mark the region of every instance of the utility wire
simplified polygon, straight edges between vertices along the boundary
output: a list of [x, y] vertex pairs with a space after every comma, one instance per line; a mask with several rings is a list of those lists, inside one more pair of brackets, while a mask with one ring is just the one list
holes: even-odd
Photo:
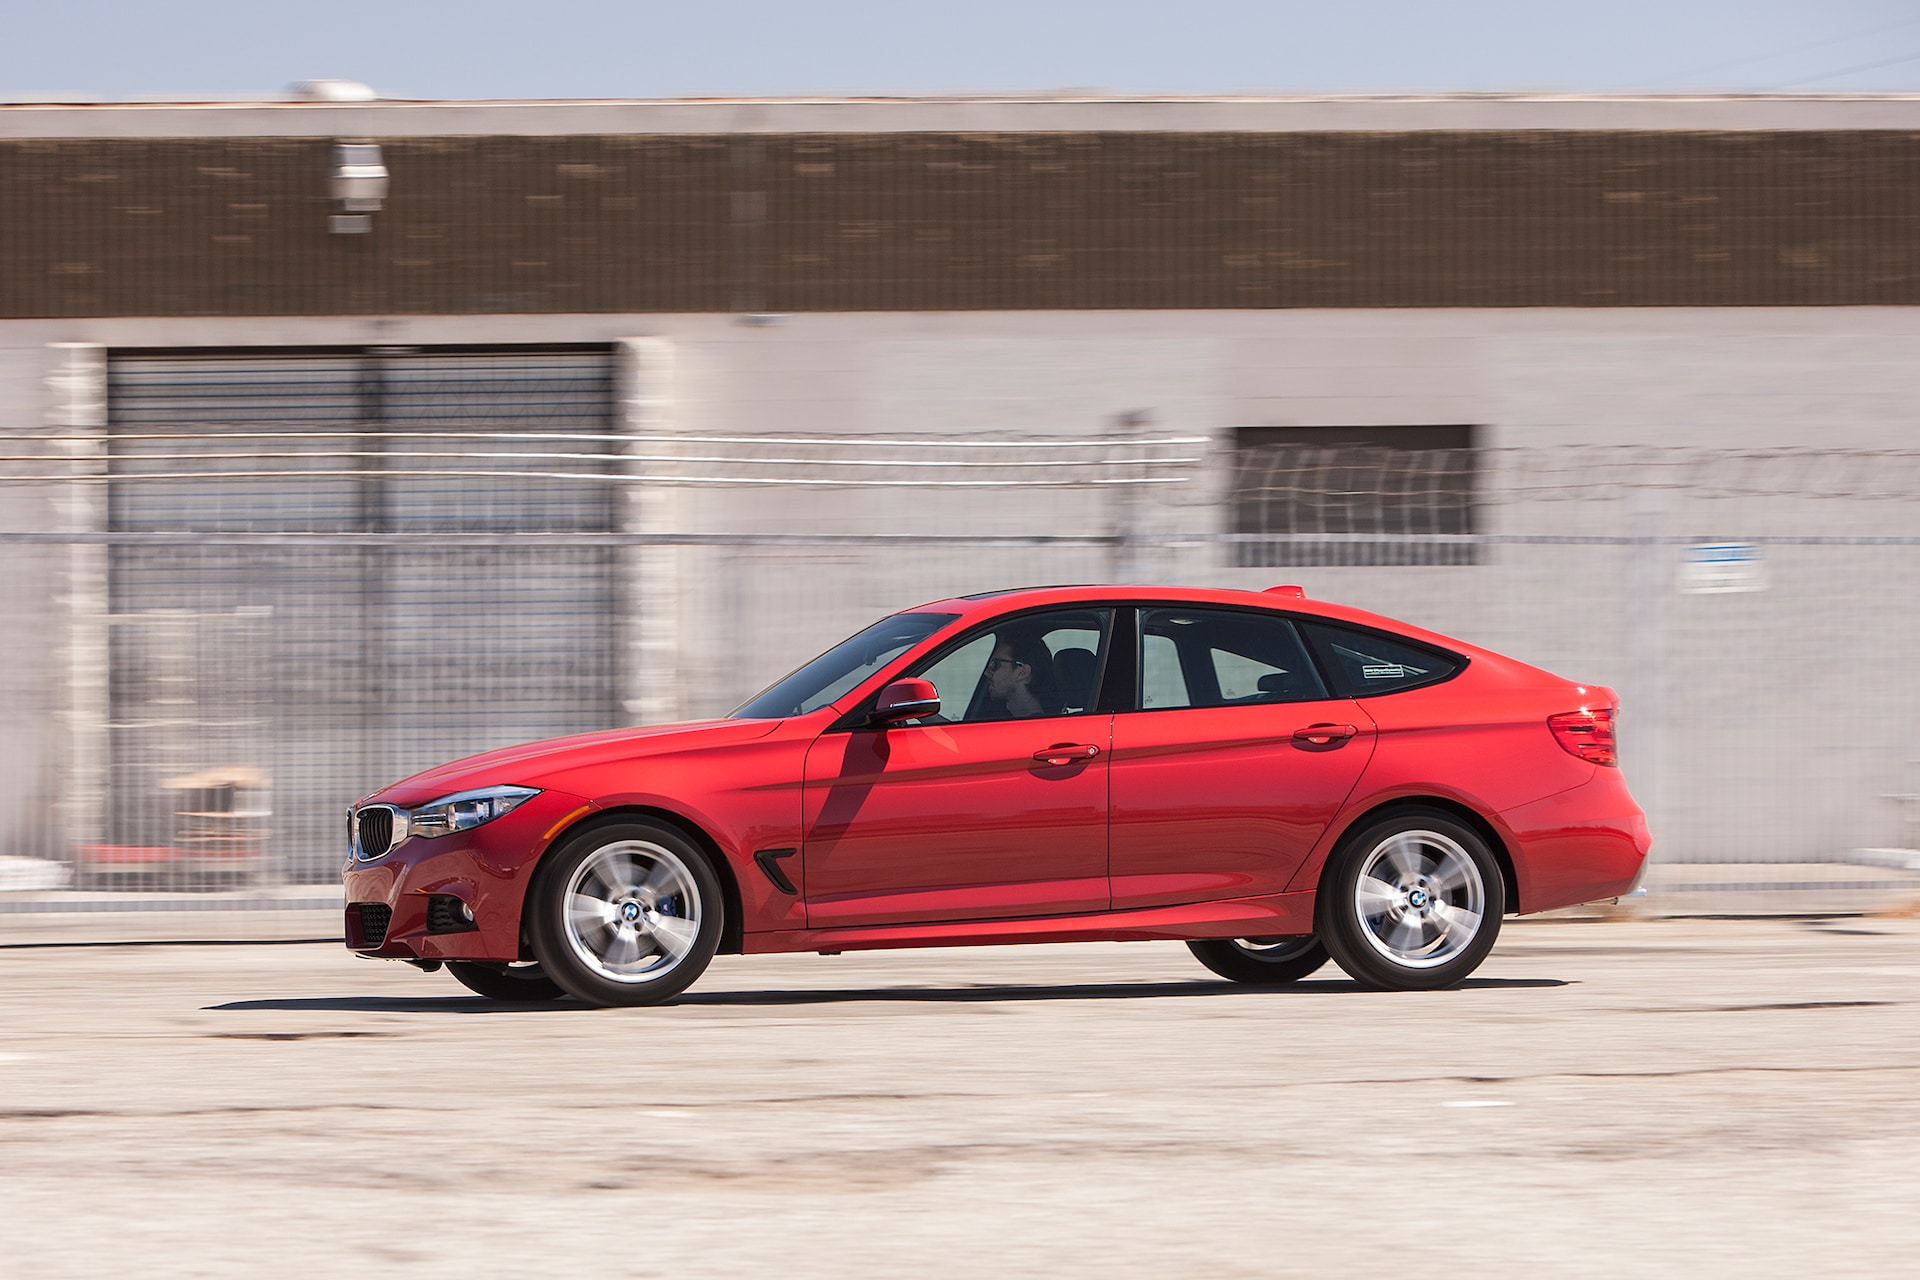
[[1775, 59], [1870, 37], [1920, 24], [1920, 17], [1914, 17], [1846, 35], [1802, 44], [1766, 53], [1750, 55], [1641, 83], [1633, 87], [1645, 88], [1681, 81], [1727, 69]]
[[1856, 73], [1920, 60], [1920, 50], [1900, 56], [1841, 69], [1817, 75], [1784, 82], [1772, 88], [1787, 88], [1837, 78]]

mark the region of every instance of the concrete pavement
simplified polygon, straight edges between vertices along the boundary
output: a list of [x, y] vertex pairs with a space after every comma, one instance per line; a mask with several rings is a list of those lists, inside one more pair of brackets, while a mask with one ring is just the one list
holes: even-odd
[[1905, 1274], [1920, 1247], [1920, 919], [1513, 921], [1481, 973], [1461, 990], [1423, 994], [1362, 993], [1332, 969], [1287, 991], [1251, 992], [1212, 979], [1176, 944], [1118, 944], [722, 959], [680, 1004], [654, 1010], [506, 1009], [469, 996], [450, 979], [316, 945], [0, 945], [0, 1180], [9, 1274], [32, 1277], [330, 1275], [513, 1277], [598, 1273], [690, 1276], [1254, 1276], [1380, 1273], [1521, 1276]]

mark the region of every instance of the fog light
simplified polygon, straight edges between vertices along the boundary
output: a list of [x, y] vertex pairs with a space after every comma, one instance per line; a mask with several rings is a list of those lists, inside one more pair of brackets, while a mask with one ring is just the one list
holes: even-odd
[[470, 905], [458, 896], [447, 894], [429, 895], [427, 913], [427, 928], [429, 933], [436, 934], [471, 931], [477, 928], [475, 915]]

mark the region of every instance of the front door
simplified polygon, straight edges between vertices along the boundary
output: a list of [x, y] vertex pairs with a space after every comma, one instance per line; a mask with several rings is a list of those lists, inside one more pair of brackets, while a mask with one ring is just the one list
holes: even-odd
[[1108, 763], [1112, 717], [1093, 710], [1097, 678], [1111, 632], [1111, 609], [1057, 609], [998, 620], [961, 637], [902, 675], [929, 678], [942, 696], [941, 714], [901, 725], [827, 732], [809, 750], [804, 791], [803, 873], [809, 926], [813, 928], [991, 919], [1104, 910], [1108, 904], [1107, 852]]
[[1113, 904], [1116, 909], [1281, 893], [1353, 789], [1374, 748], [1375, 726], [1355, 700], [1331, 697], [1291, 621], [1273, 613], [1222, 609], [1142, 608], [1139, 612], [1139, 688], [1133, 710], [1116, 715], [1113, 730], [1111, 861]]

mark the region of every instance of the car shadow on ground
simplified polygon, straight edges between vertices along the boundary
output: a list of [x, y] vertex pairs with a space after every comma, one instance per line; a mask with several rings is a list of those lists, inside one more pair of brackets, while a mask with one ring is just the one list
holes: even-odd
[[[1323, 993], [1375, 994], [1346, 979], [1323, 979], [1265, 988], [1220, 981], [1153, 982], [1031, 986], [907, 987], [710, 991], [680, 994], [669, 1005], [751, 1007], [875, 1002], [974, 1003], [1181, 998], [1255, 998]], [[486, 1013], [585, 1011], [590, 1007], [571, 1000], [540, 1004], [504, 1004], [476, 996], [389, 997], [343, 996], [244, 1000], [203, 1007], [208, 1012], [289, 1011], [329, 1012]], [[1564, 987], [1574, 984], [1568, 980], [1545, 978], [1470, 978], [1448, 990], [1463, 991]]]
[[[675, 999], [674, 1004], [699, 1005], [775, 1005], [877, 1002], [987, 1003], [1033, 1001], [1120, 1000], [1163, 998], [1256, 998], [1335, 992], [1373, 994], [1348, 979], [1305, 980], [1279, 987], [1261, 987], [1221, 981], [1086, 984], [1063, 986], [896, 987], [892, 988], [689, 992]], [[1473, 978], [1459, 984], [1451, 990], [1552, 987], [1573, 985], [1568, 980]]]
[[257, 999], [202, 1006], [204, 1012], [282, 1011], [495, 1014], [572, 1011], [587, 1011], [590, 1007], [568, 999], [547, 1003], [503, 1003], [473, 994], [419, 997], [353, 996]]

